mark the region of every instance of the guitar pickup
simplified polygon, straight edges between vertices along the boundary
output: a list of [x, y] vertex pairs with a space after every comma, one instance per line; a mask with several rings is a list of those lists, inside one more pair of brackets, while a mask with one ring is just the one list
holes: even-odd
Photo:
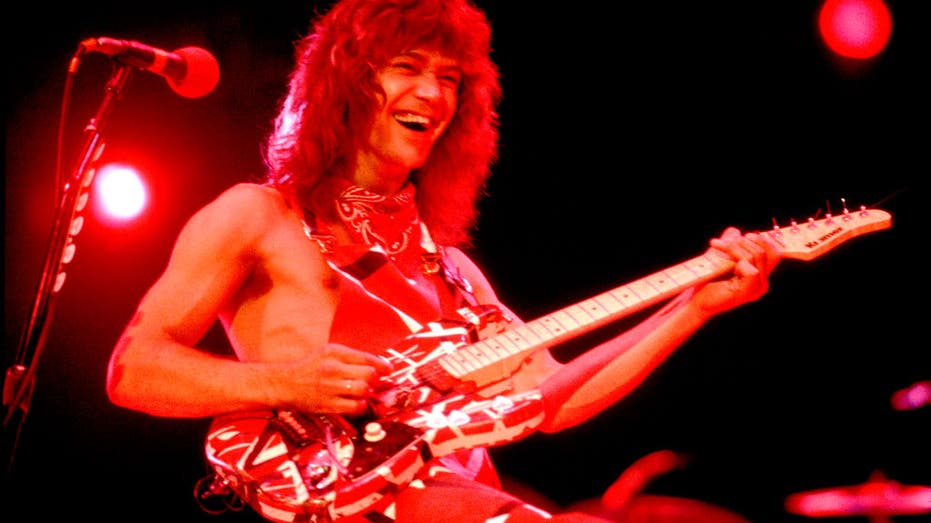
[[273, 421], [282, 436], [291, 444], [298, 447], [303, 447], [313, 442], [325, 440], [329, 437], [355, 436], [358, 430], [342, 417], [336, 416], [318, 415], [289, 410], [278, 410]]

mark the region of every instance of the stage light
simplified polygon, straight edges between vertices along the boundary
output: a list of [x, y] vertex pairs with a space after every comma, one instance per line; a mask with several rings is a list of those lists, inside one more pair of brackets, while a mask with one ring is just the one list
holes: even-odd
[[858, 59], [869, 59], [879, 54], [886, 46], [891, 35], [892, 19], [888, 7], [883, 0], [825, 0], [819, 13], [818, 26], [823, 42], [835, 53], [844, 57]]
[[138, 172], [130, 166], [123, 164], [107, 164], [98, 169], [95, 181], [95, 198], [98, 203], [98, 217], [109, 223], [130, 221], [141, 213], [147, 202], [147, 190]]

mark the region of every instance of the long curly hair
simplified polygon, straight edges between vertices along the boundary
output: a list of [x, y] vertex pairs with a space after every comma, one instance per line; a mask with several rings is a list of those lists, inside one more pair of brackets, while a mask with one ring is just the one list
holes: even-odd
[[491, 26], [484, 12], [468, 0], [338, 0], [327, 13], [313, 18], [307, 35], [295, 42], [295, 66], [289, 77], [288, 89], [263, 148], [267, 168], [266, 183], [278, 188], [313, 215], [332, 216], [334, 179], [347, 175], [354, 157], [374, 112], [378, 110], [376, 71], [401, 52], [416, 47], [436, 46], [441, 53], [459, 60], [463, 74], [459, 89], [457, 111], [446, 131], [435, 144], [425, 165], [412, 172], [411, 180], [417, 187], [417, 202], [422, 217], [438, 242], [448, 245], [468, 245], [477, 217], [477, 202], [485, 193], [486, 183], [497, 156], [499, 134], [496, 110], [501, 97], [498, 68], [491, 58]]

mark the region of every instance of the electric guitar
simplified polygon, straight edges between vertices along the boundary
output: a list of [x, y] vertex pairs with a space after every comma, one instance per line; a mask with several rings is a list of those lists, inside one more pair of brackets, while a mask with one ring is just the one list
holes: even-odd
[[[534, 432], [544, 417], [542, 397], [538, 390], [510, 393], [508, 379], [529, 356], [542, 349], [562, 343], [674, 296], [688, 288], [722, 276], [732, 269], [734, 261], [715, 250], [518, 326], [508, 327], [508, 318], [494, 306], [465, 307], [459, 311], [461, 317], [434, 322], [384, 351], [383, 357], [394, 365], [394, 371], [385, 379], [372, 404], [371, 413], [358, 419], [288, 410], [262, 410], [234, 413], [213, 418], [205, 441], [205, 454], [214, 474], [213, 482], [201, 494], [232, 493], [270, 521], [323, 523], [386, 508], [399, 490], [405, 488], [430, 459], [470, 448], [494, 446], [517, 440]], [[764, 231], [778, 245], [782, 257], [806, 261], [819, 257], [851, 237], [891, 227], [891, 215], [880, 209], [863, 209]]]

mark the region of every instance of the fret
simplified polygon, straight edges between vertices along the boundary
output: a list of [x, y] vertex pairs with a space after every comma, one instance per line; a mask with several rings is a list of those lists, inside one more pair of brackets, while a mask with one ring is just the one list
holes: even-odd
[[565, 326], [564, 330], [570, 332], [574, 330], [578, 327], [578, 324], [572, 316], [567, 313], [565, 309], [557, 311], [552, 315], [561, 325]]
[[615, 292], [618, 292], [620, 288], [605, 292], [596, 296], [592, 299], [596, 301], [613, 316], [615, 314], [627, 308], [628, 307], [615, 296]]
[[611, 311], [606, 309], [602, 304], [598, 302], [597, 297], [582, 301], [579, 305], [582, 308], [595, 320], [599, 320], [611, 317]]
[[606, 293], [619, 302], [625, 309], [636, 305], [643, 301], [640, 298], [628, 284]]
[[481, 367], [481, 363], [474, 358], [467, 350], [459, 350], [454, 353], [450, 354], [451, 357], [455, 357], [458, 362], [470, 372], [475, 370]]
[[683, 287], [690, 283], [694, 279], [694, 275], [683, 263], [672, 267], [664, 271], [673, 282], [675, 282], [675, 286], [679, 288]]
[[707, 267], [709, 273], [719, 274], [725, 270], [733, 266], [735, 262], [725, 255], [717, 253], [704, 254], [701, 258], [703, 266]]
[[522, 324], [507, 332], [512, 335], [518, 335], [525, 340], [528, 346], [538, 346], [543, 340], [541, 340], [539, 335], [534, 330], [530, 328], [528, 324]]
[[653, 287], [645, 281], [647, 279], [642, 279], [631, 283], [627, 286], [641, 301], [645, 301], [658, 295], [659, 294], [654, 287]]
[[548, 317], [544, 317], [527, 323], [526, 328], [533, 332], [536, 337], [544, 344], [552, 340], [554, 337], [552, 330], [544, 322], [551, 321]]
[[499, 361], [511, 357], [518, 351], [513, 348], [513, 344], [506, 338], [500, 335], [487, 339], [487, 345], [491, 346], [496, 354], [504, 354], [504, 357], [497, 357], [495, 361]]
[[502, 335], [498, 335], [479, 342], [488, 347], [488, 348], [494, 355], [494, 360], [497, 361], [511, 356], [510, 351], [503, 345], [499, 343], [490, 343]]
[[440, 366], [448, 373], [457, 377], [465, 376], [469, 370], [460, 364], [454, 354], [447, 354], [435, 360], [439, 366]]
[[493, 339], [496, 340], [505, 348], [509, 355], [513, 355], [517, 354], [521, 352], [520, 348], [505, 334], [501, 334], [493, 337]]
[[555, 314], [551, 314], [542, 318], [535, 323], [547, 329], [547, 330], [553, 339], [566, 330], [564, 326], [556, 319]]
[[499, 336], [505, 336], [522, 352], [526, 350], [535, 348], [537, 345], [526, 338], [521, 331], [526, 331], [526, 329], [518, 329], [517, 328], [504, 332]]
[[694, 259], [682, 263], [677, 266], [681, 268], [689, 274], [693, 281], [702, 279], [708, 272], [706, 265], [703, 260], [698, 259]]
[[701, 256], [680, 264], [686, 267], [698, 278], [703, 278], [712, 273], [713, 262], [704, 256]]
[[676, 282], [665, 272], [655, 274], [645, 279], [645, 282], [655, 291], [657, 296], [660, 296], [676, 289]]
[[464, 347], [463, 350], [482, 364], [485, 365], [496, 360], [494, 347], [487, 343], [482, 344], [474, 344]]
[[571, 317], [579, 325], [585, 325], [590, 323], [594, 320], [592, 316], [585, 308], [578, 305], [574, 305], [563, 309], [564, 312]]
[[488, 358], [494, 361], [499, 358], [487, 356], [496, 354], [500, 350], [505, 350], [500, 344], [495, 344], [495, 338], [492, 337], [466, 347], [466, 349], [470, 350], [472, 356], [478, 359]]

